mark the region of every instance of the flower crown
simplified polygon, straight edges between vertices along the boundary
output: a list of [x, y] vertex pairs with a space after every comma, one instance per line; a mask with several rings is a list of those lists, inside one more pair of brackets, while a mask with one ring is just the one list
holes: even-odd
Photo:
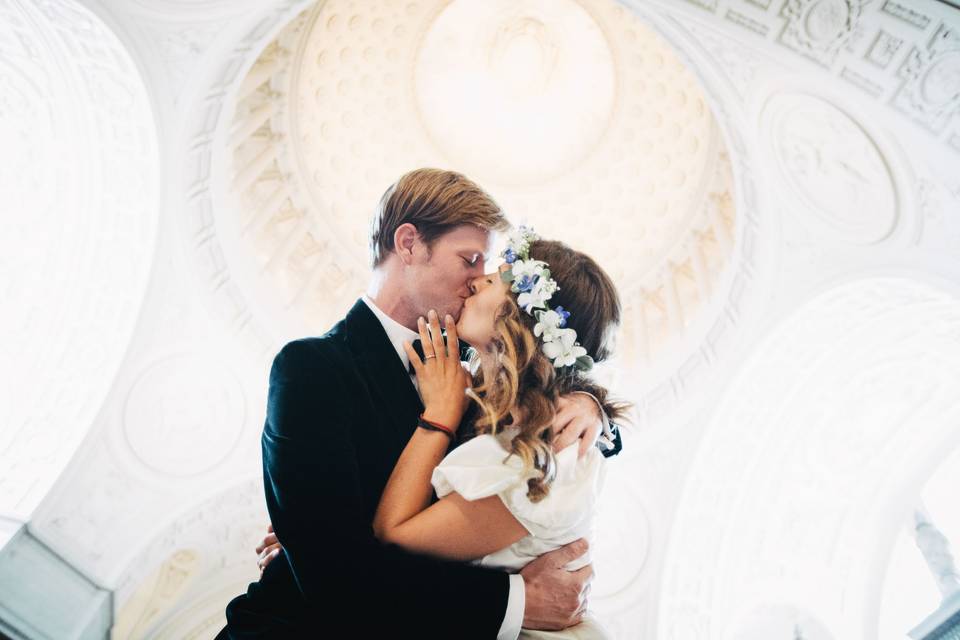
[[542, 339], [542, 350], [556, 368], [571, 366], [584, 371], [592, 368], [593, 360], [579, 343], [575, 329], [566, 327], [570, 313], [561, 306], [551, 309], [546, 303], [559, 288], [558, 284], [551, 276], [547, 263], [529, 258], [530, 243], [540, 238], [531, 228], [521, 225], [509, 234], [507, 245], [502, 256], [510, 268], [501, 272], [501, 280], [511, 284], [511, 291], [518, 294], [517, 304], [537, 320], [533, 333]]

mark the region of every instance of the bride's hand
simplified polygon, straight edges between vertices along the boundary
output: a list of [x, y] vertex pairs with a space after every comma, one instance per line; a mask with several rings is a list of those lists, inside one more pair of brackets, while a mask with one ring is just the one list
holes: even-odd
[[449, 313], [444, 320], [448, 337], [445, 345], [437, 313], [432, 309], [429, 313], [429, 334], [427, 328], [427, 324], [422, 317], [417, 321], [424, 354], [423, 361], [409, 342], [404, 342], [404, 347], [416, 373], [417, 381], [425, 409], [423, 418], [447, 426], [455, 431], [469, 403], [469, 399], [465, 392], [470, 385], [470, 377], [460, 363], [456, 325]]

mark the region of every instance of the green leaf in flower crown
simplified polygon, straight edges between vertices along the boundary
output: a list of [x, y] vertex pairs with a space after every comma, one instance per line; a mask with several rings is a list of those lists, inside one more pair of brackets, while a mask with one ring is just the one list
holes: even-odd
[[500, 272], [500, 276], [502, 281], [506, 283], [512, 283], [513, 277], [512, 268], [508, 268]]
[[588, 355], [584, 355], [577, 358], [574, 365], [578, 370], [584, 371], [588, 371], [592, 369], [594, 362], [592, 358]]

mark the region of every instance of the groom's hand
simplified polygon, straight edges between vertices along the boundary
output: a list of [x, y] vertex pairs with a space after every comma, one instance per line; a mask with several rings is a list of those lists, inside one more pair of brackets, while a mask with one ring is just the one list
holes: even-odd
[[586, 539], [580, 539], [552, 552], [543, 555], [526, 565], [521, 572], [525, 588], [525, 606], [523, 628], [549, 630], [559, 630], [580, 623], [587, 607], [587, 597], [593, 576], [592, 566], [588, 565], [576, 571], [569, 571], [564, 568], [568, 563], [582, 556], [589, 549]]
[[553, 449], [556, 453], [579, 441], [578, 456], [582, 457], [591, 447], [595, 446], [603, 427], [602, 421], [597, 403], [591, 396], [580, 393], [572, 393], [558, 397], [557, 410], [551, 429], [554, 435]]
[[256, 548], [256, 552], [258, 555], [258, 565], [262, 574], [266, 567], [279, 553], [282, 548], [275, 533], [273, 531], [272, 523], [267, 526], [268, 533]]

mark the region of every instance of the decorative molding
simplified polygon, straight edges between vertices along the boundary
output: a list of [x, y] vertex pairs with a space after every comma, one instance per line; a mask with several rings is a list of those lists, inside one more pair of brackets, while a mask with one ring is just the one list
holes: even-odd
[[838, 53], [848, 42], [858, 27], [865, 0], [787, 0], [781, 11], [781, 16], [788, 20], [779, 38], [779, 42], [826, 67], [830, 67], [836, 59]]
[[[685, 23], [694, 30], [712, 29], [720, 39], [740, 43], [761, 59], [773, 55], [778, 61], [789, 65], [791, 56], [798, 56], [818, 68], [825, 78], [834, 77], [892, 109], [911, 118], [934, 140], [952, 154], [960, 151], [960, 68], [957, 31], [960, 27], [960, 12], [934, 0], [899, 1], [893, 0], [786, 0], [775, 4], [745, 0], [724, 0], [705, 7], [692, 0], [682, 3], [671, 0], [650, 0], [663, 15], [682, 16]], [[805, 62], [793, 66], [794, 73], [811, 73], [810, 65]], [[784, 56], [772, 51], [772, 43], [779, 44]], [[697, 5], [705, 12], [686, 8]]]
[[[269, 518], [264, 505], [262, 480], [258, 478], [243, 481], [212, 498], [192, 506], [154, 533], [153, 537], [123, 569], [114, 592], [114, 607], [127, 623], [157, 629], [176, 621], [204, 626], [212, 608], [217, 610], [217, 602], [207, 603], [194, 613], [200, 616], [193, 622], [184, 619], [186, 613], [212, 593], [219, 593], [219, 616], [230, 598], [227, 594], [240, 595], [248, 582], [257, 580], [258, 572], [254, 548], [265, 533]], [[184, 551], [191, 555], [185, 575], [174, 575], [175, 583], [170, 583], [171, 589], [156, 591], [148, 587], [173, 569], [174, 565], [185, 568], [177, 559]]]
[[731, 9], [727, 11], [724, 17], [727, 21], [753, 32], [762, 37], [766, 37], [770, 31], [770, 27], [766, 24], [740, 12]]
[[741, 100], [745, 101], [753, 94], [756, 82], [761, 78], [764, 62], [755, 50], [719, 31], [695, 23], [686, 24], [687, 31], [694, 37], [701, 48], [715, 60], [716, 71], [732, 84]]
[[712, 12], [717, 10], [718, 4], [718, 0], [687, 0], [685, 1], [695, 6]]
[[952, 119], [960, 113], [960, 32], [942, 24], [934, 34], [928, 46], [923, 49], [914, 48], [897, 75], [905, 81], [892, 102], [895, 107], [921, 124], [935, 134], [942, 133]]
[[865, 59], [881, 69], [886, 69], [889, 65], [905, 41], [881, 29], [877, 34], [866, 54]]
[[881, 6], [882, 11], [912, 26], [922, 30], [926, 29], [932, 21], [930, 16], [917, 11], [903, 3], [895, 0], [885, 0]]
[[243, 72], [253, 64], [261, 50], [273, 35], [305, 7], [311, 4], [308, 0], [284, 0], [265, 10], [244, 37], [227, 51], [221, 51], [226, 57], [213, 71], [197, 95], [197, 102], [186, 110], [193, 116], [185, 124], [188, 140], [185, 147], [188, 161], [184, 163], [185, 229], [187, 236], [187, 252], [205, 283], [204, 288], [208, 296], [207, 301], [213, 311], [262, 363], [273, 357], [276, 340], [254, 317], [254, 311], [249, 307], [247, 297], [232, 277], [215, 226], [212, 186], [216, 180], [227, 180], [220, 167], [214, 177], [214, 141], [220, 142], [225, 137], [226, 121], [221, 116], [232, 90], [239, 88]]

